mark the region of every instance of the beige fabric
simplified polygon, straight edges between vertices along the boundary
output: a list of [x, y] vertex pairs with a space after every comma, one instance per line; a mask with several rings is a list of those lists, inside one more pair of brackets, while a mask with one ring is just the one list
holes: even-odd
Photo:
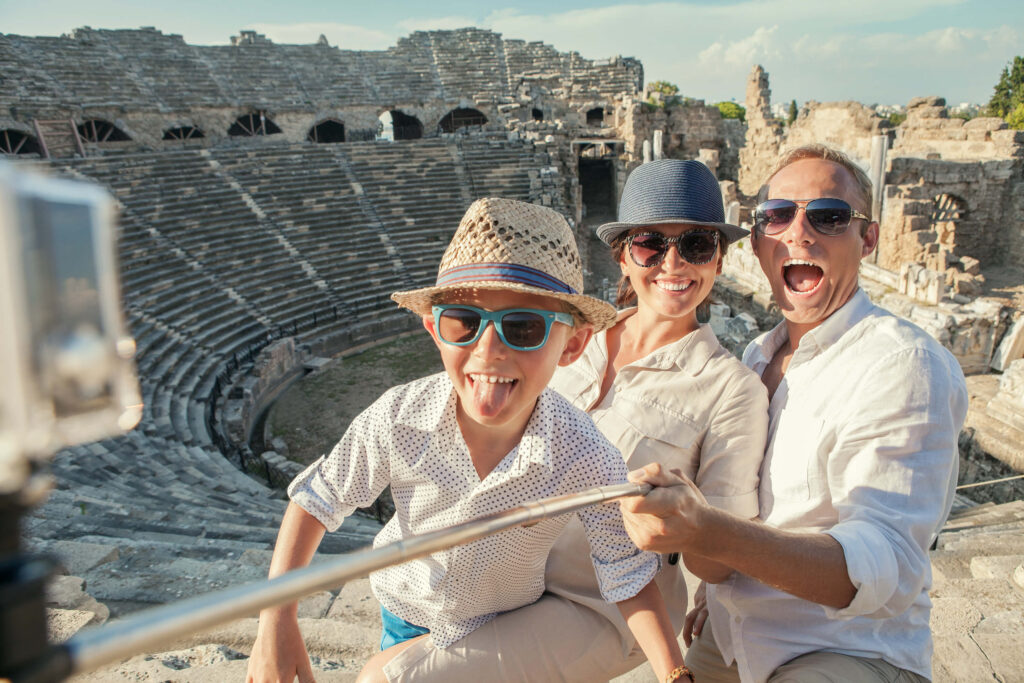
[[[795, 658], [776, 669], [767, 679], [770, 683], [928, 683], [928, 679], [918, 674], [897, 667], [881, 659], [858, 657], [826, 651], [815, 651]], [[686, 663], [699, 683], [739, 683], [740, 679], [736, 663], [726, 666], [714, 640], [711, 624], [709, 620], [705, 625], [701, 636], [695, 640], [686, 654]]]
[[393, 683], [436, 681], [451, 683], [475, 683], [479, 681], [528, 682], [595, 682], [606, 681], [645, 663], [639, 648], [628, 658], [622, 658], [618, 633], [602, 616], [586, 608], [554, 595], [545, 595], [536, 603], [510, 612], [484, 625], [458, 642], [443, 650], [435, 647], [428, 636], [397, 655], [384, 669], [387, 679]]
[[[768, 408], [767, 392], [758, 378], [720, 345], [709, 326], [704, 327], [636, 362], [620, 369], [609, 391], [612, 400], [595, 409], [608, 359], [606, 333], [596, 334], [582, 357], [574, 365], [558, 369], [549, 386], [568, 398], [575, 406], [589, 411], [601, 432], [621, 451], [631, 470], [656, 461], [670, 468], [678, 468], [695, 482], [712, 505], [746, 518], [756, 517], [758, 476], [767, 436]], [[547, 565], [547, 590], [593, 608], [615, 624], [622, 637], [622, 652], [629, 652], [635, 642], [616, 606], [600, 599], [582, 527], [570, 522], [552, 549]], [[657, 581], [678, 634], [687, 609], [687, 591], [680, 565], [664, 564]], [[631, 309], [620, 314], [620, 321], [636, 311]]]

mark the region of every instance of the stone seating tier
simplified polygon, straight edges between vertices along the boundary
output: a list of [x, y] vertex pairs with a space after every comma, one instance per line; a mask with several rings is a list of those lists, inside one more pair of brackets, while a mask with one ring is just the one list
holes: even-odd
[[545, 73], [550, 84], [565, 92], [572, 90], [585, 99], [610, 99], [623, 90], [638, 95], [643, 69], [635, 60], [619, 59], [596, 62], [574, 53], [560, 53], [545, 45], [502, 39], [500, 34], [478, 29], [416, 32], [385, 51], [355, 51], [320, 45], [276, 45], [269, 41], [244, 41], [232, 46], [198, 46], [185, 44], [180, 35], [166, 35], [154, 29], [100, 30], [82, 28], [60, 38], [0, 35], [0, 67], [4, 67], [5, 87], [0, 94], [0, 108], [16, 107], [23, 111], [56, 110], [79, 111], [84, 107], [120, 107], [128, 111], [188, 112], [195, 108], [256, 106], [277, 111], [314, 110], [369, 104], [475, 100], [494, 102], [510, 101], [521, 80]]

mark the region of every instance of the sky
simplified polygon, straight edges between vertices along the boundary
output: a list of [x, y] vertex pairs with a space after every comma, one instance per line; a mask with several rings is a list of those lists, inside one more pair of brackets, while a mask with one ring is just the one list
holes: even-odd
[[869, 104], [905, 104], [914, 96], [941, 95], [951, 104], [987, 102], [1003, 68], [1024, 51], [1024, 2], [1017, 0], [688, 0], [681, 2], [632, 3], [573, 0], [521, 0], [514, 4], [501, 0], [353, 2], [349, 0], [248, 0], [244, 5], [204, 0], [170, 0], [161, 4], [107, 0], [0, 0], [0, 33], [56, 36], [78, 27], [109, 28], [155, 27], [165, 33], [180, 33], [189, 44], [225, 44], [242, 29], [256, 30], [278, 43], [314, 43], [322, 33], [334, 47], [381, 51], [415, 30], [481, 27], [500, 32], [504, 37], [544, 41], [563, 51], [575, 50], [591, 60], [619, 55], [636, 57], [643, 62], [646, 81], [667, 80], [679, 86], [681, 94], [711, 102], [744, 99], [747, 76], [755, 63], [769, 72], [773, 102], [854, 100]]

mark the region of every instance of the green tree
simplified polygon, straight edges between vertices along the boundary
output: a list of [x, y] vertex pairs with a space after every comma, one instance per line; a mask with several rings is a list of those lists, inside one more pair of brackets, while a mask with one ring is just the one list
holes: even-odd
[[722, 118], [733, 119], [738, 119], [742, 122], [745, 122], [745, 108], [734, 102], [728, 101], [722, 101], [724, 102], [719, 102], [714, 105], [720, 110]]
[[[648, 86], [649, 97], [647, 103], [655, 106], [662, 107], [673, 106], [681, 104], [683, 100], [679, 95], [679, 88], [674, 84], [667, 81], [660, 80], [650, 83]], [[658, 93], [659, 97], [653, 97], [654, 93]]]
[[988, 112], [990, 116], [996, 116], [1006, 119], [1017, 109], [1018, 105], [1024, 104], [1024, 57], [1016, 55], [1010, 65], [1004, 68], [988, 105]]
[[1012, 128], [1019, 130], [1024, 130], [1024, 102], [1020, 102], [1005, 118], [1007, 124]]
[[796, 119], [798, 114], [798, 110], [796, 102], [794, 98], [790, 103], [788, 112], [787, 123], [791, 125]]

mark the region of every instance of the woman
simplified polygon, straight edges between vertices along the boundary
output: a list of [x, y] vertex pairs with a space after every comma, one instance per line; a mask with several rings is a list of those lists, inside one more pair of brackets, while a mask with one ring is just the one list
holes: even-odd
[[[728, 243], [748, 233], [725, 222], [719, 186], [711, 171], [697, 161], [661, 160], [640, 166], [630, 175], [623, 190], [617, 222], [600, 225], [597, 236], [610, 245], [622, 272], [617, 304], [636, 304], [620, 313], [615, 326], [594, 336], [580, 360], [557, 371], [550, 385], [592, 416], [601, 432], [620, 449], [631, 470], [655, 461], [680, 470], [695, 482], [711, 504], [752, 519], [758, 514], [757, 483], [767, 435], [767, 394], [759, 378], [720, 346], [709, 326], [698, 323], [697, 308], [706, 304]], [[601, 599], [582, 527], [570, 522], [549, 556], [546, 575], [547, 593], [536, 603], [504, 614], [444, 651], [436, 650], [418, 661], [402, 662], [400, 654], [388, 671], [390, 680], [477, 681], [481, 680], [580, 681], [608, 680], [643, 663], [643, 657], [618, 610]], [[688, 598], [678, 556], [665, 556], [657, 580], [677, 632], [682, 630]], [[727, 568], [695, 556], [683, 558], [690, 571], [714, 583], [727, 577]]]

